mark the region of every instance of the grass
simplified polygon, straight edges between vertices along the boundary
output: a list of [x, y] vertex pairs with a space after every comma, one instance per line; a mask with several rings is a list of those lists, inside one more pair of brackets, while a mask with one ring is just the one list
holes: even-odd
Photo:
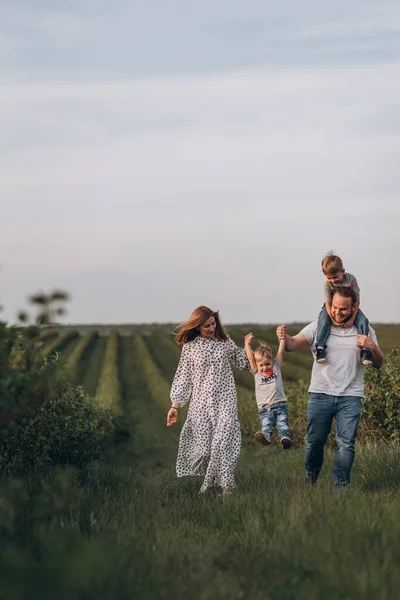
[[141, 600], [213, 600], [218, 599], [287, 600], [392, 599], [397, 596], [400, 583], [399, 563], [400, 559], [398, 510], [400, 477], [399, 446], [393, 445], [358, 447], [352, 485], [346, 490], [332, 488], [330, 481], [332, 455], [328, 452], [322, 475], [316, 486], [309, 488], [303, 484], [303, 451], [248, 446], [242, 451], [237, 470], [238, 493], [229, 499], [210, 494], [198, 496], [201, 478], [176, 479], [174, 470], [179, 428], [166, 428], [165, 412], [148, 398], [148, 376], [141, 366], [142, 347], [131, 337], [121, 337], [118, 350], [119, 378], [122, 383], [122, 406], [133, 437], [127, 444], [119, 447], [107, 462], [94, 465], [82, 481], [73, 474], [67, 486], [61, 476], [48, 488], [58, 509], [50, 518], [39, 518], [44, 503], [36, 501], [36, 520], [31, 520], [31, 548], [23, 548], [25, 578], [17, 577], [18, 569], [9, 567], [17, 554], [7, 554], [8, 568], [2, 571], [0, 596], [12, 600], [22, 598], [55, 598], [67, 599], [102, 600], [137, 598]]
[[[59, 600], [226, 600], [391, 600], [397, 597], [400, 584], [399, 508], [400, 494], [400, 446], [395, 444], [358, 444], [351, 486], [344, 490], [331, 486], [332, 453], [328, 450], [320, 481], [310, 489], [303, 482], [303, 448], [285, 451], [277, 447], [264, 448], [249, 441], [243, 449], [237, 467], [237, 494], [226, 499], [211, 493], [199, 496], [201, 478], [176, 479], [175, 464], [180, 426], [166, 427], [165, 395], [180, 353], [166, 337], [141, 336], [137, 331], [133, 336], [120, 336], [112, 349], [114, 376], [120, 381], [120, 406], [131, 435], [129, 442], [117, 445], [106, 461], [94, 464], [83, 475], [72, 471], [55, 472], [49, 480], [0, 483], [0, 598]], [[88, 381], [94, 390], [105, 355], [106, 338], [99, 338], [86, 357]], [[238, 387], [243, 408], [252, 396], [248, 386]], [[14, 509], [19, 502], [23, 508], [21, 515]]]

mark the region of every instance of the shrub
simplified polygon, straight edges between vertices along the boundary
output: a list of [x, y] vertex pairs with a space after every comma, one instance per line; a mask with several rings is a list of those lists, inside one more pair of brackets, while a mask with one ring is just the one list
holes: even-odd
[[367, 439], [381, 439], [393, 441], [400, 441], [400, 349], [396, 348], [387, 356], [383, 366], [379, 371], [373, 368], [368, 368], [365, 373], [366, 389], [366, 396], [363, 403], [362, 416], [362, 420], [360, 426], [360, 437]]
[[100, 457], [113, 436], [114, 423], [110, 412], [100, 408], [85, 393], [82, 388], [64, 384], [58, 394], [54, 393], [47, 396], [37, 406], [30, 406], [15, 414], [0, 431], [0, 468], [4, 472], [20, 475], [32, 470], [48, 466], [59, 466], [72, 465], [82, 468], [91, 461]]
[[93, 403], [80, 387], [74, 387], [63, 381], [63, 368], [56, 354], [51, 360], [40, 357], [40, 347], [37, 336], [31, 331], [0, 326], [0, 471], [19, 474], [48, 465], [74, 465], [81, 467], [101, 455], [104, 448], [113, 433], [114, 425], [110, 412], [103, 409]]

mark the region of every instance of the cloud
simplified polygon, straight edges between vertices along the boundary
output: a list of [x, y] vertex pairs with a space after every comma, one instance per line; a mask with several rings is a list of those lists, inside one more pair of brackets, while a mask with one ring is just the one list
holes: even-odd
[[397, 33], [400, 26], [400, 10], [395, 0], [377, 4], [375, 0], [338, 0], [334, 3], [312, 0], [275, 2], [254, 0], [244, 3], [238, 0], [221, 0], [217, 3], [207, 0], [200, 4], [171, 0], [167, 5], [160, 1], [132, 3], [127, 0], [112, 4], [107, 1], [68, 2], [61, 10], [58, 4], [40, 0], [33, 4], [27, 0], [20, 0], [3, 8], [0, 35], [17, 41], [16, 51], [0, 58], [0, 66], [6, 73], [9, 81], [45, 78], [49, 73], [56, 79], [104, 80], [166, 74], [185, 74], [234, 71], [245, 68], [360, 64], [396, 60], [400, 57], [400, 43]]
[[[1, 299], [11, 313], [22, 304], [24, 293], [56, 286], [67, 287], [74, 295], [71, 320], [180, 320], [202, 301], [222, 310], [225, 320], [288, 320], [312, 318], [321, 304], [319, 259], [332, 247], [343, 256], [346, 268], [359, 277], [363, 292], [363, 305], [372, 319], [398, 320], [399, 214], [399, 147], [397, 99], [400, 91], [400, 62], [395, 53], [385, 59], [389, 47], [380, 34], [397, 28], [398, 6], [389, 2], [379, 9], [374, 2], [334, 4], [284, 2], [268, 6], [259, 2], [241, 3], [193, 6], [174, 1], [168, 6], [119, 4], [109, 13], [109, 2], [70, 2], [61, 14], [49, 1], [27, 6], [17, 19], [15, 9], [8, 7], [4, 16], [10, 43], [21, 45], [15, 59], [2, 54], [0, 104], [0, 151], [2, 223], [0, 239], [1, 279], [5, 292]], [[270, 67], [259, 67], [270, 50]]]

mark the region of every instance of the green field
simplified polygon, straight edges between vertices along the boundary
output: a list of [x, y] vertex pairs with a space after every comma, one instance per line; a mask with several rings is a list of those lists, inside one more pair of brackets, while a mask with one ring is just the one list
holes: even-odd
[[[32, 563], [26, 578], [19, 576], [18, 557], [5, 549], [8, 568], [0, 574], [0, 597], [9, 600], [30, 598], [100, 600], [188, 600], [248, 599], [253, 600], [373, 599], [388, 600], [398, 597], [400, 586], [399, 506], [400, 473], [399, 446], [392, 444], [358, 446], [352, 485], [346, 490], [333, 489], [330, 483], [331, 451], [327, 452], [326, 464], [318, 484], [310, 489], [303, 484], [303, 448], [284, 451], [277, 447], [257, 447], [252, 440], [252, 427], [257, 418], [250, 374], [237, 373], [239, 412], [245, 443], [237, 468], [238, 493], [230, 498], [198, 494], [200, 480], [196, 478], [176, 479], [174, 468], [180, 427], [165, 427], [170, 385], [181, 352], [163, 327], [138, 326], [110, 329], [82, 328], [79, 335], [67, 328], [44, 343], [43, 352], [62, 352], [68, 376], [115, 411], [131, 435], [127, 442], [117, 444], [105, 461], [94, 464], [83, 479], [70, 474], [67, 500], [62, 473], [51, 492], [61, 507], [44, 525], [42, 513], [46, 508], [38, 499], [32, 516], [29, 543], [25, 551]], [[310, 352], [286, 355], [285, 375], [287, 386], [304, 391], [300, 378], [308, 382], [311, 363]], [[384, 353], [400, 343], [400, 326], [376, 326]], [[275, 346], [274, 328], [252, 327], [253, 333]], [[229, 334], [240, 344], [249, 327], [229, 327]]]
[[[92, 332], [97, 334], [88, 347], [84, 347], [82, 354], [78, 352], [72, 359], [78, 364], [77, 382], [85, 387], [90, 394], [94, 394], [97, 386], [105, 350], [106, 340], [111, 332], [117, 332], [119, 339], [133, 336], [143, 347], [141, 359], [145, 356], [152, 362], [152, 368], [156, 370], [170, 385], [179, 359], [180, 349], [175, 343], [171, 331], [174, 325], [153, 325], [67, 326], [53, 332], [53, 336], [46, 340], [45, 352], [57, 351], [67, 358], [71, 355], [78, 344], [78, 336], [82, 338]], [[309, 381], [312, 362], [312, 357], [310, 351], [305, 350], [285, 355], [284, 378], [286, 382]], [[273, 348], [277, 349], [277, 339], [275, 334], [276, 326], [269, 325], [265, 326], [250, 324], [244, 325], [227, 326], [228, 333], [238, 345], [243, 346], [243, 339], [245, 334], [252, 331], [256, 337], [263, 340]], [[381, 349], [385, 354], [400, 344], [400, 325], [386, 325], [374, 324]], [[236, 371], [235, 375], [238, 387], [253, 391], [253, 379], [250, 373]], [[299, 324], [288, 325], [288, 332], [292, 335], [299, 332], [303, 325]]]

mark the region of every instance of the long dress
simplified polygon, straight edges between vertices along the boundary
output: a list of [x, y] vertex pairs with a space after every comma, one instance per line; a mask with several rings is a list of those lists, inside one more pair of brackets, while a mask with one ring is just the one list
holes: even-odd
[[238, 418], [236, 388], [231, 366], [247, 371], [250, 367], [244, 350], [237, 347], [230, 338], [224, 343], [213, 338], [209, 339], [199, 336], [183, 345], [180, 361], [173, 382], [171, 392], [171, 401], [182, 406], [191, 400], [186, 420], [181, 430], [176, 469], [178, 477], [198, 475], [205, 475], [204, 481], [200, 491], [204, 492], [209, 487], [218, 486], [227, 490], [235, 489], [234, 471], [241, 447], [241, 433]]

